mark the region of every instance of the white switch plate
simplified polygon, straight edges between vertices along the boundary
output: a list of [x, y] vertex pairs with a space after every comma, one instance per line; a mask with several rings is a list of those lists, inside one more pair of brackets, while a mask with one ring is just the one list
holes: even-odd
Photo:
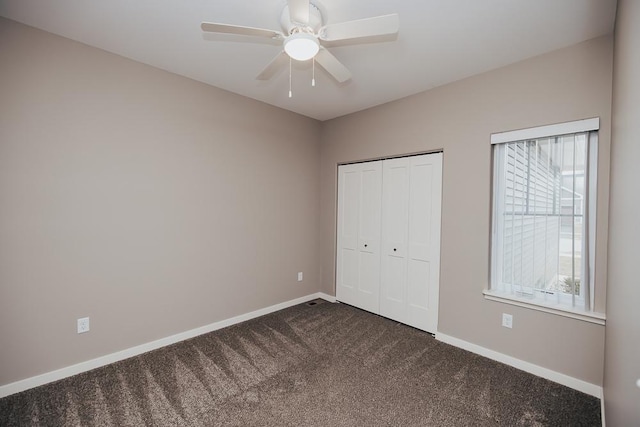
[[77, 319], [77, 332], [78, 334], [88, 332], [90, 329], [90, 322], [89, 317], [87, 317], [83, 318]]
[[303, 272], [298, 272], [297, 277], [297, 279], [299, 282], [303, 280]]
[[503, 313], [502, 316], [502, 325], [503, 327], [512, 328], [513, 324], [513, 316], [510, 314]]

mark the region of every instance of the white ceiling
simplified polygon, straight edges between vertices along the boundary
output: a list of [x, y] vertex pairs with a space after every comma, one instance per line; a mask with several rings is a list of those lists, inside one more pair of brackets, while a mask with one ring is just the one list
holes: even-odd
[[228, 35], [202, 34], [200, 21], [208, 21], [280, 30], [279, 18], [287, 0], [0, 0], [0, 15], [60, 35], [178, 74], [242, 95], [320, 120], [326, 120], [394, 100], [495, 68], [612, 32], [617, 0], [312, 0], [322, 11], [325, 24], [393, 13], [399, 13], [400, 31], [397, 37], [374, 43], [331, 45], [330, 50], [353, 74], [352, 80], [343, 84], [336, 83], [323, 70], [316, 68], [316, 88], [310, 85], [312, 71], [310, 61], [293, 66], [293, 98], [288, 98], [289, 75], [286, 69], [268, 81], [259, 81], [254, 78], [281, 51], [281, 43], [270, 40]]

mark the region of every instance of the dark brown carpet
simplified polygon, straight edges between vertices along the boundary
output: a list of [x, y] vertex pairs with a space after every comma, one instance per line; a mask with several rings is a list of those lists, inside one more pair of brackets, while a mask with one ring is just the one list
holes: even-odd
[[300, 305], [82, 374], [5, 398], [0, 400], [0, 426], [58, 426], [62, 425], [113, 426], [407, 426], [600, 426], [600, 401], [590, 396], [437, 341], [431, 335], [348, 306], [318, 300], [316, 305]]

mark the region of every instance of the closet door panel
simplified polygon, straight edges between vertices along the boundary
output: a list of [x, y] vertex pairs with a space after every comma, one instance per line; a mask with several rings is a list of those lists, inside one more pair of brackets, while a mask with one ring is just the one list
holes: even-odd
[[361, 199], [359, 221], [358, 243], [360, 262], [359, 300], [361, 308], [377, 313], [379, 304], [380, 261], [381, 207], [382, 175], [382, 166], [381, 161], [362, 163], [361, 178]]
[[434, 333], [437, 329], [437, 321], [439, 274], [440, 228], [442, 153], [426, 155], [410, 158], [410, 190], [408, 242], [409, 253], [407, 259], [408, 266], [407, 295], [407, 324]]
[[338, 180], [338, 243], [336, 289], [336, 299], [360, 308], [377, 313], [379, 302], [380, 260], [380, 251], [381, 169], [381, 161], [340, 166]]
[[355, 300], [359, 278], [358, 267], [359, 263], [357, 250], [358, 240], [358, 225], [360, 197], [360, 168], [354, 165], [339, 167], [338, 206], [338, 233], [336, 291], [345, 302]]
[[406, 290], [407, 268], [407, 243], [409, 204], [409, 158], [388, 159], [383, 162], [382, 220], [382, 252], [381, 267], [382, 271], [380, 309], [380, 314], [401, 322], [406, 322], [406, 313], [405, 309], [407, 294]]

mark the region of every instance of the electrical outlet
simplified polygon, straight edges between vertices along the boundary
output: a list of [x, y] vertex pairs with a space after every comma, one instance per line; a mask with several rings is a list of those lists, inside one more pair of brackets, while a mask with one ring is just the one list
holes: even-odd
[[297, 276], [297, 280], [300, 282], [303, 281], [303, 272], [298, 272]]
[[83, 318], [77, 319], [77, 332], [78, 334], [82, 333], [89, 332], [90, 328], [90, 321], [89, 317], [87, 317]]
[[510, 314], [503, 313], [502, 316], [502, 326], [508, 328], [512, 328], [513, 326], [513, 316]]

